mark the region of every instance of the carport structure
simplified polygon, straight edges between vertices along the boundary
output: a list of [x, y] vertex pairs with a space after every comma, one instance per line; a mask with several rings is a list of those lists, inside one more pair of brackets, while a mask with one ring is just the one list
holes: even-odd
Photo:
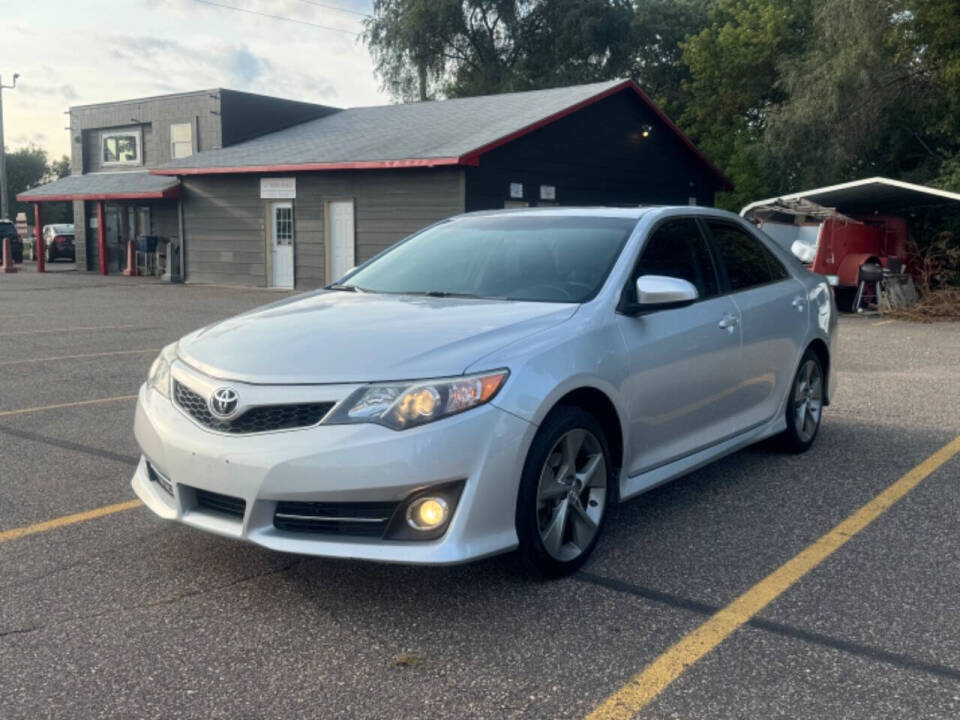
[[118, 220], [117, 225], [118, 240], [121, 247], [125, 247], [127, 241], [132, 240], [136, 223], [131, 214], [131, 209], [144, 203], [170, 206], [174, 204], [179, 213], [180, 179], [153, 175], [146, 171], [122, 171], [72, 175], [18, 194], [17, 201], [33, 203], [37, 254], [37, 272], [45, 272], [45, 253], [42, 218], [42, 204], [46, 202], [78, 201], [96, 203], [97, 250], [100, 275], [107, 275], [109, 270], [108, 230], [107, 211], [116, 208]]

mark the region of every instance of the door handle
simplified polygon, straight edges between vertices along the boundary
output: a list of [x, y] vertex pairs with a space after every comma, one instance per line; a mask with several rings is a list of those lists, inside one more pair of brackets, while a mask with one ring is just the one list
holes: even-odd
[[728, 313], [725, 313], [718, 324], [718, 327], [732, 333], [737, 326], [739, 321], [736, 316]]
[[792, 301], [792, 305], [798, 312], [802, 312], [804, 308], [805, 304], [803, 296], [796, 296]]

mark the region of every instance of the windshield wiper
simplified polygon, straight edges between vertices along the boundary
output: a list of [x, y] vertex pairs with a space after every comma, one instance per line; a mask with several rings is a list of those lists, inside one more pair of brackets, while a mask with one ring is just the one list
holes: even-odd
[[438, 290], [430, 290], [432, 291], [414, 292], [408, 294], [420, 295], [429, 297], [444, 298], [452, 297], [453, 298], [481, 298], [483, 297], [475, 294]]

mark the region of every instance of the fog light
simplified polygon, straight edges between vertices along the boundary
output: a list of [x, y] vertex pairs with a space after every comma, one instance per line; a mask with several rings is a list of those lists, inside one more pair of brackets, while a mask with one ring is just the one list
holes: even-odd
[[438, 497], [422, 497], [409, 505], [406, 515], [408, 524], [416, 530], [432, 530], [445, 523], [450, 513], [446, 501]]

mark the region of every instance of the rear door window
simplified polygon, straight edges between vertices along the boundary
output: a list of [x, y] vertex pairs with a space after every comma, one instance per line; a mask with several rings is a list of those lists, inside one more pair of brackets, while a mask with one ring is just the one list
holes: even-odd
[[717, 221], [707, 221], [715, 249], [726, 272], [731, 291], [735, 292], [784, 279], [789, 275], [784, 267], [762, 243], [743, 229], [731, 224]]
[[701, 299], [718, 295], [717, 275], [706, 243], [695, 220], [691, 218], [680, 218], [668, 221], [656, 228], [645, 244], [633, 276], [633, 281], [643, 275], [658, 275], [685, 279], [695, 286]]

